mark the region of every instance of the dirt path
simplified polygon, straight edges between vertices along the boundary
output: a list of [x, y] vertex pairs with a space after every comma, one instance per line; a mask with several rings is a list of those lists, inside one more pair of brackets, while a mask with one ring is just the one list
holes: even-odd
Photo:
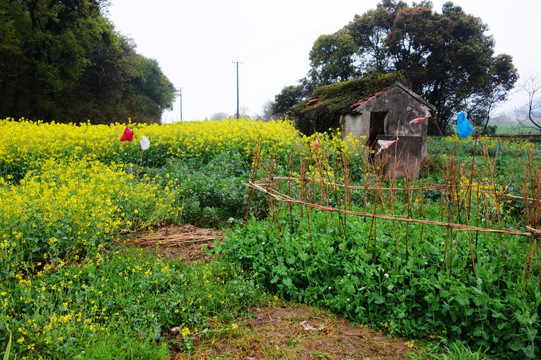
[[[390, 339], [386, 336], [364, 326], [353, 326], [346, 320], [323, 310], [299, 304], [290, 304], [278, 301], [276, 305], [267, 307], [246, 309], [248, 315], [243, 319], [239, 319], [239, 330], [235, 336], [228, 336], [211, 340], [194, 340], [196, 352], [191, 355], [184, 352], [173, 354], [171, 360], [194, 359], [359, 359], [366, 360], [411, 359], [424, 359], [419, 354], [420, 348], [411, 342], [396, 338]], [[172, 225], [151, 231], [141, 232], [134, 241], [137, 246], [148, 248], [154, 253], [171, 258], [179, 258], [187, 262], [208, 260], [207, 249], [212, 249], [215, 238], [223, 240], [222, 233], [216, 229], [203, 229], [188, 225]], [[177, 339], [172, 337], [172, 341], [182, 342], [181, 335], [176, 335]]]

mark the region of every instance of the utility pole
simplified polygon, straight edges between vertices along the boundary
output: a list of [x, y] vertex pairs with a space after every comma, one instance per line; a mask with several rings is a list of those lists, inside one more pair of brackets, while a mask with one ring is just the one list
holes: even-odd
[[180, 121], [184, 120], [183, 119], [182, 110], [182, 87], [180, 87], [179, 90], [180, 106]]
[[236, 64], [236, 70], [237, 88], [237, 106], [236, 119], [239, 119], [239, 63], [243, 63], [238, 61], [234, 61], [232, 62]]

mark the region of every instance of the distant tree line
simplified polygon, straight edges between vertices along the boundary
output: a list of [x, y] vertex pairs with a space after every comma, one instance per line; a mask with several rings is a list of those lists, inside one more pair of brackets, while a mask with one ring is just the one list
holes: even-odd
[[454, 116], [461, 111], [466, 111], [469, 117], [479, 124], [486, 124], [495, 103], [504, 101], [519, 77], [509, 54], [494, 55], [494, 39], [486, 33], [488, 27], [477, 17], [467, 14], [459, 7], [450, 2], [444, 4], [441, 13], [434, 11], [432, 3], [424, 0], [411, 6], [402, 1], [392, 0], [382, 0], [376, 8], [354, 18], [348, 25], [333, 34], [320, 36], [315, 42], [309, 55], [311, 67], [306, 77], [300, 80], [298, 84], [284, 87], [281, 93], [276, 96], [273, 105], [273, 115], [283, 115], [295, 104], [309, 97], [317, 87], [363, 77], [365, 74], [377, 72], [387, 74], [398, 72], [411, 84], [412, 90], [437, 107], [436, 122], [430, 123], [429, 132], [435, 134], [446, 131]]
[[0, 8], [0, 118], [10, 117], [49, 121], [107, 123], [125, 121], [129, 116], [134, 122], [159, 123], [163, 109], [171, 108], [176, 89], [162, 72], [156, 60], [146, 58], [136, 53], [134, 43], [115, 32], [114, 27], [103, 15], [109, 0], [1, 0]]

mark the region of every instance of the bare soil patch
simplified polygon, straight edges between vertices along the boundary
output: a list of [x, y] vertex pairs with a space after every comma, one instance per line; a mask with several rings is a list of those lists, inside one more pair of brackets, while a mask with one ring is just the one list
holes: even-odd
[[188, 263], [208, 259], [207, 251], [214, 248], [214, 242], [216, 239], [221, 242], [223, 241], [223, 235], [220, 230], [212, 228], [199, 228], [192, 225], [169, 225], [155, 229], [151, 229], [132, 235], [129, 244], [148, 249], [155, 254], [159, 254], [169, 258], [179, 259]]
[[348, 321], [323, 310], [299, 304], [285, 304], [259, 308], [248, 309], [248, 314], [237, 334], [231, 334], [211, 341], [207, 340], [196, 340], [194, 343], [196, 350], [195, 354], [179, 353], [171, 357], [175, 360], [194, 359], [294, 359], [298, 360], [319, 359], [353, 359], [370, 360], [407, 359], [409, 354], [413, 355], [419, 350], [410, 342], [395, 338], [390, 338], [364, 326], [353, 326]]
[[[350, 322], [327, 311], [300, 304], [292, 304], [279, 301], [275, 305], [259, 308], [249, 308], [244, 319], [239, 319], [239, 328], [208, 339], [195, 336], [193, 343], [196, 351], [191, 355], [185, 352], [172, 353], [171, 360], [196, 359], [349, 359], [374, 360], [407, 359], [409, 353], [416, 359], [425, 358], [418, 353], [421, 349], [412, 342], [397, 338], [389, 338], [385, 335], [361, 325], [353, 326]], [[176, 258], [188, 262], [209, 260], [208, 249], [213, 249], [215, 239], [223, 241], [221, 230], [200, 228], [190, 225], [170, 225], [159, 229], [144, 231], [131, 237], [130, 244], [150, 249], [154, 253], [170, 258]], [[182, 335], [169, 335], [173, 350], [176, 344], [182, 343]]]

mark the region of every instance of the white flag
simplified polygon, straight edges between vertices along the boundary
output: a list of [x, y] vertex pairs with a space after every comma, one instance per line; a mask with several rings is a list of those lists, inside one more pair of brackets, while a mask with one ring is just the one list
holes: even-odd
[[379, 154], [382, 150], [389, 148], [392, 144], [396, 143], [399, 139], [398, 136], [396, 140], [377, 140], [377, 141], [380, 146], [380, 147], [377, 153]]
[[143, 151], [148, 149], [150, 145], [150, 141], [149, 140], [146, 136], [142, 136], [140, 141], [140, 145]]
[[425, 116], [414, 119], [409, 122], [411, 124], [419, 123], [426, 119], [427, 119], [431, 116], [430, 111], [428, 107], [425, 107]]

